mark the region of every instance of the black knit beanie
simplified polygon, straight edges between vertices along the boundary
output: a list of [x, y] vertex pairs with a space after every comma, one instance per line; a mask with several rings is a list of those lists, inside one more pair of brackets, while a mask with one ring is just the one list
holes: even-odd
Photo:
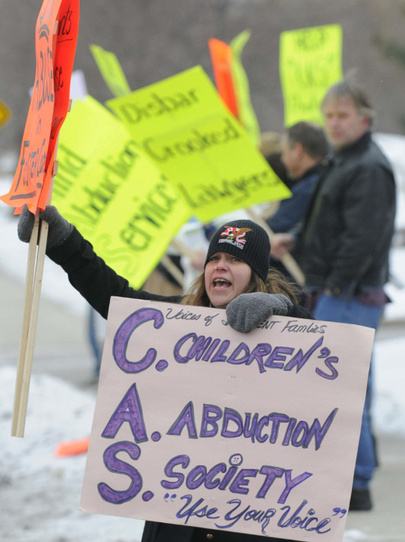
[[204, 267], [212, 255], [218, 252], [223, 252], [231, 254], [237, 257], [249, 265], [265, 283], [266, 281], [270, 264], [270, 243], [269, 236], [263, 228], [251, 220], [245, 219], [240, 219], [227, 222], [214, 233], [209, 245]]

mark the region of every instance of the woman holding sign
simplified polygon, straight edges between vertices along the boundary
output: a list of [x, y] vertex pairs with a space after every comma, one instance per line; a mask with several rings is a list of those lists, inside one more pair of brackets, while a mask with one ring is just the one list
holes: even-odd
[[[297, 286], [287, 281], [277, 272], [270, 269], [270, 240], [265, 230], [251, 220], [235, 220], [228, 222], [214, 233], [209, 245], [203, 272], [196, 281], [190, 293], [185, 296], [163, 296], [132, 288], [124, 278], [118, 275], [100, 258], [96, 255], [90, 243], [83, 238], [76, 228], [61, 216], [55, 207], [49, 205], [40, 215], [49, 225], [47, 255], [67, 272], [70, 282], [101, 315], [106, 319], [111, 296], [124, 297], [225, 309], [228, 322], [235, 331], [248, 333], [273, 314], [301, 318], [309, 318], [308, 312], [298, 304], [300, 291]], [[232, 542], [248, 542], [265, 537], [153, 522], [146, 522], [142, 542], [194, 542], [205, 540]], [[29, 242], [35, 218], [25, 207], [19, 220], [18, 229], [19, 238], [25, 242]]]

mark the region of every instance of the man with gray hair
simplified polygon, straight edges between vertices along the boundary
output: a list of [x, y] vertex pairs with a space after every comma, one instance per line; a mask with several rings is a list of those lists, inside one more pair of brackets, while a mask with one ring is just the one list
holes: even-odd
[[[335, 151], [328, 170], [319, 180], [315, 188], [306, 218], [299, 231], [278, 234], [272, 240], [272, 256], [279, 259], [295, 246], [301, 247], [301, 264], [312, 299], [312, 312], [315, 319], [363, 325], [377, 330], [385, 304], [388, 300], [383, 288], [388, 280], [388, 264], [390, 247], [394, 231], [396, 204], [396, 190], [394, 176], [388, 160], [373, 140], [371, 130], [374, 119], [374, 112], [367, 94], [349, 78], [332, 85], [327, 92], [321, 104], [327, 138]], [[372, 370], [371, 366], [364, 410], [350, 506], [350, 510], [371, 510], [370, 485], [376, 464], [375, 449], [371, 429], [370, 411], [372, 384]]]

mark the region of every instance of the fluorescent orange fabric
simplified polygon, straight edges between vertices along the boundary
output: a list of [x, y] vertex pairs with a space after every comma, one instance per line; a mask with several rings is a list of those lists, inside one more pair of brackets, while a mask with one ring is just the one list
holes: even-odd
[[27, 203], [32, 213], [36, 212], [37, 207], [44, 208], [47, 200], [51, 183], [58, 134], [67, 112], [69, 105], [71, 76], [77, 40], [80, 4], [78, 0], [44, 0], [37, 19], [35, 33], [36, 66], [35, 79], [23, 137], [18, 165], [9, 193], [0, 197], [4, 202], [18, 209]]
[[213, 38], [208, 41], [209, 46], [215, 81], [216, 88], [223, 101], [233, 115], [239, 119], [239, 115], [231, 68], [232, 50], [230, 46], [219, 40]]

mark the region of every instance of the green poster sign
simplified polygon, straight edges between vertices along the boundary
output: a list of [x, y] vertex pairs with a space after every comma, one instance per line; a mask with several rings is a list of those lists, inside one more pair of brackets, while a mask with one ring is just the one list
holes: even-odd
[[125, 95], [131, 92], [130, 88], [123, 70], [118, 59], [114, 53], [105, 50], [101, 47], [96, 45], [90, 45], [90, 50], [103, 78], [107, 86], [113, 95], [116, 97]]
[[58, 153], [59, 173], [55, 176], [52, 202], [66, 219], [73, 223], [93, 245], [96, 251], [115, 271], [123, 276], [136, 288], [140, 287], [158, 263], [178, 230], [190, 218], [190, 211], [172, 185], [133, 140], [127, 129], [103, 106], [91, 97], [81, 101], [76, 101], [66, 121], [59, 140]]
[[245, 30], [233, 39], [230, 44], [233, 53], [231, 65], [237, 102], [238, 106], [239, 118], [253, 142], [258, 148], [260, 144], [260, 129], [258, 121], [250, 99], [250, 95], [249, 82], [241, 60], [241, 56], [244, 48], [250, 37], [250, 32]]
[[176, 188], [192, 211], [202, 222], [206, 222], [224, 213], [258, 203], [283, 199], [290, 196], [289, 190], [275, 174], [252, 142], [245, 129], [227, 110], [220, 99], [213, 84], [201, 67], [197, 66], [177, 75], [136, 91], [128, 95], [108, 101], [107, 105], [128, 128], [136, 142]]
[[284, 102], [284, 126], [289, 126], [297, 122], [305, 120], [324, 124], [320, 110], [320, 104], [327, 89], [333, 84], [342, 78], [341, 60], [342, 56], [342, 28], [338, 25], [330, 25], [283, 32], [280, 38], [280, 73]]

